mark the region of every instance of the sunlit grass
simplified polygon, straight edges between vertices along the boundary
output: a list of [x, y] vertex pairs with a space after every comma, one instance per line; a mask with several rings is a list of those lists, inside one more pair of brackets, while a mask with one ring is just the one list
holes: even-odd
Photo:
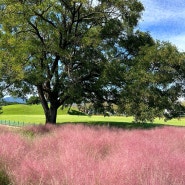
[[14, 121], [16, 122], [20, 121], [19, 122], [31, 123], [35, 123], [39, 124], [41, 123], [45, 123], [45, 119], [44, 115], [2, 115], [4, 114], [0, 115], [0, 120]]
[[154, 124], [162, 124], [166, 125], [179, 126], [185, 126], [185, 118], [183, 117], [179, 119], [174, 119], [166, 121], [163, 120], [165, 119], [160, 119], [156, 118], [154, 122]]
[[41, 106], [42, 105], [33, 105], [17, 104], [12, 104], [14, 105], [3, 106], [3, 114], [1, 115], [25, 115], [23, 114], [28, 115], [41, 115], [43, 114], [44, 116], [44, 112]]
[[[17, 104], [13, 105], [3, 106], [3, 114], [0, 114], [0, 120], [4, 120], [11, 121], [28, 123], [43, 124], [45, 123], [45, 118], [42, 107], [41, 105], [32, 105]], [[134, 120], [133, 117], [120, 116], [116, 116], [104, 117], [103, 115], [91, 116], [70, 115], [67, 114], [67, 108], [63, 110], [59, 109], [58, 110], [57, 123], [85, 123], [96, 124], [100, 123], [101, 124], [112, 125], [122, 127], [122, 125], [128, 124], [132, 124], [133, 120]], [[185, 118], [177, 119], [173, 119], [166, 122], [165, 123], [164, 119], [159, 119], [157, 118], [152, 125], [168, 125], [181, 126], [185, 126]]]
[[[3, 106], [3, 114], [1, 115], [44, 115], [44, 112], [42, 107], [39, 103], [39, 105], [34, 105], [18, 104], [15, 104], [11, 105]], [[67, 112], [68, 108], [66, 108], [62, 110], [59, 107], [58, 112], [59, 115], [67, 114]]]
[[94, 122], [128, 122], [128, 123], [133, 121], [133, 118], [131, 117], [119, 116], [115, 116], [105, 117], [102, 115], [86, 116], [69, 115], [58, 115], [57, 118], [57, 122], [61, 123], [66, 122], [82, 122], [80, 123], [87, 122], [89, 123]]
[[[100, 122], [105, 123], [116, 123], [116, 122], [120, 124], [123, 123], [131, 123], [135, 120], [134, 119], [133, 117], [119, 116], [115, 116], [105, 117], [101, 115], [99, 116], [90, 116], [92, 117], [87, 116], [83, 116], [67, 115], [58, 115], [57, 117], [57, 121], [58, 123], [71, 122], [79, 122], [83, 123], [84, 122], [91, 123], [95, 122], [94, 123]], [[183, 126], [185, 126], [185, 118], [178, 119], [174, 119], [167, 121], [163, 121], [165, 120], [161, 118], [161, 119], [156, 118], [153, 124], [166, 125]]]
[[[109, 124], [114, 123], [115, 126], [117, 122], [120, 126], [123, 122], [123, 124], [130, 124], [134, 121], [133, 117], [117, 116], [115, 116], [105, 117], [101, 115], [97, 116], [86, 116], [68, 115], [58, 115], [57, 118], [57, 123], [92, 123], [90, 124], [97, 123], [102, 123]], [[44, 124], [45, 122], [45, 116], [43, 115], [5, 115], [1, 114], [0, 116], [0, 120], [6, 120], [23, 122], [28, 123]], [[165, 123], [164, 119], [159, 119], [157, 118], [154, 122], [154, 124], [159, 125], [163, 124], [165, 125], [184, 126], [185, 126], [185, 118], [177, 119], [173, 119], [166, 122]]]
[[[87, 123], [94, 122], [128, 122], [128, 123], [133, 121], [133, 119], [132, 117], [128, 117], [120, 116], [122, 117], [112, 116], [108, 117], [100, 116], [94, 116], [88, 117], [90, 116], [85, 116], [67, 115], [58, 115], [57, 118], [57, 123], [67, 123], [65, 122], [71, 123], [76, 122], [80, 123], [89, 122]], [[43, 115], [7, 115], [2, 115], [4, 114], [0, 115], [0, 120], [20, 121], [22, 122], [29, 123], [45, 123], [45, 116]]]

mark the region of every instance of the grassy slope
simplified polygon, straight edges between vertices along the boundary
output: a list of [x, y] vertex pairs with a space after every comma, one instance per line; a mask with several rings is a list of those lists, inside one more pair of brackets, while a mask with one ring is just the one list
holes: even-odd
[[[42, 106], [40, 105], [33, 105], [17, 104], [13, 104], [15, 105], [11, 105], [3, 106], [3, 112], [4, 113], [0, 114], [0, 120], [20, 121], [22, 122], [29, 123], [43, 123], [45, 122], [45, 118]], [[62, 110], [60, 109], [58, 110], [58, 114], [59, 116], [64, 115], [68, 114], [67, 113], [67, 109]]]
[[[19, 104], [15, 104], [13, 105], [3, 106], [3, 114], [1, 115], [44, 115], [43, 109], [41, 105], [31, 105]], [[61, 110], [60, 108], [58, 111], [58, 115], [67, 114], [67, 109]]]
[[17, 104], [13, 104], [15, 105], [11, 105], [3, 106], [3, 114], [1, 115], [26, 115], [24, 114], [31, 115], [40, 115], [44, 114], [44, 113], [41, 106], [39, 105], [31, 105]]
[[[3, 114], [0, 115], [0, 120], [4, 120], [19, 121], [27, 123], [44, 123], [45, 119], [42, 107], [41, 105], [31, 105], [15, 104], [17, 105], [12, 105], [4, 106], [3, 109]], [[88, 117], [90, 116], [85, 116], [67, 115], [67, 109], [62, 110], [60, 108], [58, 111], [57, 122], [59, 123], [72, 122], [83, 122], [103, 124], [116, 125], [120, 126], [125, 125], [130, 126], [129, 124], [133, 121], [133, 117], [127, 117], [119, 116], [121, 117], [115, 116], [108, 117], [98, 116], [94, 116]], [[154, 123], [157, 124], [163, 124], [181, 126], [185, 126], [185, 119], [183, 118], [180, 120], [174, 119], [167, 122], [163, 122], [165, 121], [163, 120], [156, 119]]]

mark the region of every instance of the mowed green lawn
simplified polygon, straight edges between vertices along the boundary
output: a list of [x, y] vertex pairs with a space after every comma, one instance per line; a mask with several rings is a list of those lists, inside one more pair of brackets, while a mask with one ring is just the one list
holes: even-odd
[[[13, 105], [3, 106], [3, 112], [0, 116], [0, 120], [6, 120], [23, 122], [28, 123], [32, 123], [41, 124], [45, 123], [45, 118], [43, 110], [41, 106], [42, 105], [32, 105], [17, 104]], [[58, 109], [57, 123], [84, 123], [105, 124], [116, 125], [120, 126], [126, 124], [132, 124], [133, 118], [134, 117], [116, 116], [105, 117], [101, 115], [92, 116], [88, 116], [68, 115], [67, 113], [67, 109], [62, 110]], [[178, 126], [185, 126], [185, 118], [177, 119], [173, 119], [167, 122], [166, 122], [162, 119], [157, 118], [154, 123], [155, 125], [162, 124]]]

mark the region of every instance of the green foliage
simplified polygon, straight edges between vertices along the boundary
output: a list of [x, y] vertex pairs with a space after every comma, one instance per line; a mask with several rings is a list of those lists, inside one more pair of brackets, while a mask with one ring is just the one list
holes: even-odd
[[1, 106], [0, 107], [0, 114], [4, 113], [3, 112], [3, 110]]
[[178, 99], [182, 95], [183, 91], [183, 82], [182, 77], [183, 73], [180, 72], [181, 66], [184, 66], [184, 54], [179, 52], [176, 47], [171, 45], [170, 43], [162, 42], [163, 43], [158, 42], [154, 45], [149, 47], [147, 46], [143, 47], [139, 52], [139, 54], [134, 58], [133, 63], [130, 67], [126, 74], [126, 86], [122, 89], [121, 96], [120, 107], [126, 114], [135, 116], [136, 121], [146, 122], [148, 120], [153, 121], [156, 116], [160, 117], [167, 116], [167, 114], [164, 115], [164, 110], [171, 113], [168, 118], [178, 117], [179, 113], [185, 112]]
[[31, 96], [27, 101], [26, 104], [30, 105], [33, 104], [39, 104], [40, 102], [40, 101], [39, 97], [35, 96]]
[[11, 185], [12, 184], [9, 177], [4, 169], [0, 169], [0, 184], [3, 185]]
[[56, 114], [57, 109], [62, 105], [74, 103], [79, 103], [83, 101], [97, 102], [103, 103], [109, 95], [105, 87], [105, 82], [104, 70], [116, 53], [111, 52], [117, 49], [116, 43], [125, 38], [132, 33], [141, 16], [141, 13], [144, 8], [142, 4], [136, 0], [125, 1], [121, 0], [98, 1], [82, 0], [77, 2], [72, 0], [66, 1], [53, 0], [37, 1], [28, 1], [0, 0], [1, 9], [0, 16], [1, 28], [0, 32], [1, 36], [0, 43], [1, 50], [0, 53], [0, 69], [3, 71], [2, 78], [4, 82], [1, 88], [18, 95], [25, 94], [36, 91], [38, 92], [46, 117], [46, 122], [55, 122]]

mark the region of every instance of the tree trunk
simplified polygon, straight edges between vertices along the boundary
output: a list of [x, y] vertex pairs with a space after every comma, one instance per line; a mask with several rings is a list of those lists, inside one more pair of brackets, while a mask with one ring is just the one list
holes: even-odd
[[56, 124], [57, 110], [57, 108], [52, 106], [46, 111], [45, 112], [46, 124]]
[[58, 107], [57, 101], [53, 101], [51, 102], [50, 100], [50, 108], [44, 94], [44, 91], [41, 85], [38, 85], [37, 88], [38, 92], [41, 102], [45, 115], [46, 121], [45, 123], [48, 124], [46, 123], [52, 124], [56, 124], [57, 110], [59, 106]]

